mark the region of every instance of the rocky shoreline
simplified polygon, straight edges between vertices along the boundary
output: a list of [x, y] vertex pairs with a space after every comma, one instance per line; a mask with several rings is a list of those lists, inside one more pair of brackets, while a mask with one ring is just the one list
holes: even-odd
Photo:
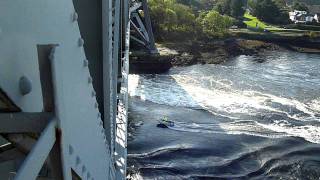
[[225, 62], [234, 57], [241, 55], [260, 55], [267, 51], [292, 51], [304, 53], [320, 53], [320, 43], [288, 42], [268, 42], [259, 40], [237, 39], [227, 39], [208, 43], [200, 42], [169, 42], [158, 44], [157, 45], [160, 54], [154, 55], [146, 54], [132, 55], [130, 61], [131, 69], [131, 73], [162, 73], [175, 66], [187, 66], [197, 64], [217, 64]]

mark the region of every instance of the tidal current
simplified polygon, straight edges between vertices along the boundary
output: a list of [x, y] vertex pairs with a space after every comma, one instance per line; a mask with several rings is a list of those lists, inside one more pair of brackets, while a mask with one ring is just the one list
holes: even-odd
[[[128, 142], [128, 165], [131, 176], [135, 179], [315, 179], [320, 180], [320, 55], [289, 52], [268, 52], [261, 56], [239, 56], [223, 64], [215, 65], [200, 65], [172, 68], [168, 73], [155, 75], [147, 74], [131, 74], [129, 78], [130, 108], [130, 119], [132, 128]], [[156, 127], [157, 122], [164, 116], [175, 122], [175, 127], [164, 129]]]

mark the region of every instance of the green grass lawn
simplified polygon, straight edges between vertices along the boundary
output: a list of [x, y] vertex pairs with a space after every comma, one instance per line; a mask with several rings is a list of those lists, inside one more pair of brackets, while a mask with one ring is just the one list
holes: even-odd
[[261, 21], [255, 17], [249, 14], [250, 13], [245, 13], [244, 16], [244, 18], [249, 19], [243, 22], [249, 27], [252, 28], [257, 28], [257, 25], [259, 29], [262, 30], [266, 29], [270, 31], [282, 29], [271, 25], [269, 25]]
[[[247, 35], [252, 37], [255, 36], [261, 36], [273, 38], [286, 37], [302, 37], [306, 35], [308, 35], [312, 32], [319, 33], [320, 35], [320, 31], [316, 32], [318, 31], [303, 30], [295, 28], [294, 27], [290, 29], [286, 28], [282, 28], [272, 25], [266, 23], [261, 21], [257, 18], [248, 13], [245, 13], [244, 16], [245, 20], [243, 22], [247, 25], [247, 29], [239, 29], [234, 31], [233, 33], [241, 35]], [[264, 32], [264, 30], [268, 30], [268, 33]], [[298, 26], [296, 25], [291, 25], [294, 26]]]
[[251, 28], [255, 28], [257, 27], [256, 25], [258, 24], [258, 27], [261, 29], [265, 29], [267, 25], [259, 20], [255, 17], [249, 14], [250, 13], [246, 13], [245, 12], [244, 17], [248, 19], [249, 20], [243, 22], [247, 25], [247, 26]]

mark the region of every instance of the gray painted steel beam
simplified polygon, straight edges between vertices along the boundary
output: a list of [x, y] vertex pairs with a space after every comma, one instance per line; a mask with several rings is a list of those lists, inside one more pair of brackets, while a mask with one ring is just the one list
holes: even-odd
[[158, 53], [158, 51], [155, 45], [155, 42], [152, 28], [150, 16], [149, 9], [147, 4], [147, 0], [142, 0], [142, 4], [144, 13], [144, 18], [146, 26], [146, 27], [150, 40], [149, 39], [150, 45], [149, 43], [150, 47], [151, 53]]
[[55, 142], [56, 138], [56, 127], [57, 123], [56, 120], [52, 120], [45, 129], [30, 153], [29, 153], [27, 157], [21, 166], [15, 178], [15, 180], [36, 179], [40, 170], [49, 154]]
[[135, 11], [141, 7], [142, 5], [142, 3], [140, 2], [136, 2], [132, 4], [134, 5], [131, 7], [130, 8], [130, 13], [134, 12]]
[[141, 40], [140, 40], [132, 35], [131, 34], [131, 39], [145, 46], [147, 44]]
[[120, 97], [122, 97], [118, 99], [118, 110], [116, 122], [116, 138], [115, 151], [117, 168], [116, 175], [117, 179], [126, 179], [127, 147], [127, 129], [128, 95], [128, 80], [129, 60], [129, 56], [130, 34], [130, 12], [129, 14], [130, 0], [123, 0], [124, 4], [123, 5], [123, 28], [122, 37], [123, 43], [122, 48], [121, 69], [120, 74], [122, 78], [120, 93]]
[[131, 19], [130, 22], [133, 27], [136, 31], [136, 33], [137, 31], [139, 35], [146, 43], [147, 41], [149, 45], [149, 39], [148, 41], [149, 38], [147, 34], [143, 33], [141, 26], [140, 27], [139, 29], [138, 27]]
[[144, 36], [146, 41], [148, 41], [148, 43], [151, 43], [150, 40], [148, 33], [143, 23], [139, 14], [137, 13], [133, 13], [131, 14], [133, 18], [134, 17], [138, 23], [140, 28], [139, 27], [139, 31], [140, 31], [142, 32]]
[[51, 113], [26, 113], [20, 112], [22, 113], [1, 113], [0, 116], [0, 125], [1, 123], [0, 129], [0, 133], [21, 133], [30, 132], [37, 133], [42, 132], [44, 128], [45, 128], [49, 121], [53, 116], [53, 114]]
[[110, 107], [110, 102], [112, 98], [110, 96], [113, 86], [112, 82], [110, 79], [112, 72], [112, 67], [113, 55], [112, 48], [113, 50], [112, 35], [113, 37], [112, 30], [112, 20], [113, 22], [112, 13], [112, 7], [113, 5], [111, 0], [102, 0], [102, 22], [103, 26], [102, 30], [103, 34], [102, 36], [103, 40], [103, 74], [103, 87], [104, 91], [103, 92], [104, 112], [103, 123], [104, 121], [104, 126], [106, 137], [110, 146], [110, 150], [112, 150], [111, 143], [112, 145], [112, 134], [111, 127], [113, 126], [113, 122], [111, 114], [112, 110]]

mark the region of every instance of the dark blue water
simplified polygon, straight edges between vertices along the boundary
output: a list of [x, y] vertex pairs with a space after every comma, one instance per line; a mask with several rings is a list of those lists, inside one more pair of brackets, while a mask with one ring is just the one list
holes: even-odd
[[[129, 139], [128, 145], [130, 173], [137, 179], [320, 179], [320, 59], [320, 55], [315, 55], [287, 52], [270, 52], [260, 56], [241, 56], [220, 65], [198, 65], [187, 67], [173, 68], [168, 74], [156, 75], [130, 75], [130, 95], [135, 98], [131, 99], [130, 112], [132, 134]], [[156, 128], [157, 120], [164, 116], [175, 121], [175, 127], [168, 129]]]

